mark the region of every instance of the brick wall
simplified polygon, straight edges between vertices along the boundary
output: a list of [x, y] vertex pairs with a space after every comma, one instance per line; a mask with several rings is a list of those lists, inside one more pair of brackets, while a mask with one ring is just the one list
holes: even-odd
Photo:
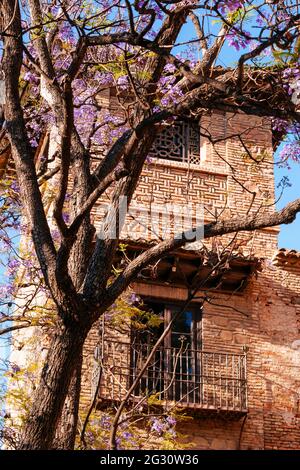
[[[300, 449], [300, 269], [280, 268], [266, 264], [258, 275], [253, 275], [244, 292], [239, 294], [212, 294], [210, 303], [204, 305], [202, 324], [202, 343], [205, 350], [223, 352], [240, 353], [247, 347], [248, 414], [235, 421], [223, 417], [199, 416], [178, 425], [178, 430], [184, 434], [183, 441], [198, 449]], [[163, 206], [170, 202], [182, 204], [189, 202], [196, 204], [203, 203], [205, 220], [211, 220], [214, 214], [222, 212], [223, 217], [241, 216], [249, 213], [273, 211], [274, 195], [274, 180], [272, 160], [271, 135], [269, 121], [261, 118], [221, 113], [214, 113], [201, 119], [201, 132], [218, 141], [213, 145], [203, 136], [201, 142], [201, 165], [196, 165], [153, 159], [145, 168], [132, 205], [148, 209], [154, 204]], [[278, 227], [249, 233], [239, 233], [235, 241], [238, 251], [271, 260], [277, 246]], [[145, 283], [134, 284], [135, 291], [141, 295], [168, 300], [186, 300], [187, 289], [169, 285], [149, 284]], [[131, 231], [131, 238], [143, 238], [143, 233], [136, 224]], [[217, 241], [223, 244], [228, 243], [232, 238], [226, 235]], [[85, 366], [85, 383], [89, 382], [89, 368]], [[237, 134], [242, 136], [242, 142], [237, 138]], [[95, 214], [95, 220], [99, 225], [99, 220]], [[90, 334], [94, 341], [95, 332]], [[251, 157], [246, 151], [251, 150]]]
[[[191, 443], [191, 448], [204, 449], [300, 449], [300, 381], [299, 377], [300, 361], [300, 334], [299, 330], [300, 312], [300, 290], [299, 273], [276, 267], [266, 267], [262, 272], [252, 278], [243, 294], [236, 295], [224, 294], [212, 295], [211, 304], [204, 304], [202, 327], [202, 335], [203, 349], [218, 352], [232, 352], [241, 353], [244, 346], [248, 346], [247, 359], [247, 372], [248, 408], [247, 416], [232, 421], [220, 413], [218, 418], [204, 415], [197, 417], [197, 412], [192, 419], [179, 423], [178, 430], [183, 436], [182, 443]], [[141, 295], [168, 300], [184, 300], [187, 293], [185, 289], [169, 286], [149, 285], [145, 283], [134, 285], [135, 291]], [[84, 384], [88, 384], [91, 378], [90, 367], [85, 367]], [[90, 399], [84, 386], [83, 393], [87, 406]], [[90, 361], [91, 346], [85, 360]]]
[[[222, 417], [218, 419], [206, 418], [194, 418], [192, 422], [180, 424], [179, 429], [187, 435], [186, 441], [195, 443], [196, 448], [227, 449], [300, 449], [299, 435], [300, 429], [300, 381], [299, 377], [300, 361], [300, 334], [299, 329], [300, 307], [300, 290], [299, 273], [294, 273], [278, 268], [265, 268], [257, 277], [252, 279], [243, 295], [212, 295], [212, 304], [204, 304], [202, 328], [203, 350], [241, 353], [244, 345], [249, 348], [247, 354], [248, 406], [249, 411], [246, 418], [231, 422]], [[159, 286], [144, 285], [135, 286], [137, 291], [144, 295], [163, 297], [169, 300], [184, 300], [187, 294], [184, 289], [164, 288], [164, 292]]]
[[[213, 294], [210, 303], [205, 303], [202, 324], [202, 335], [203, 349], [221, 352], [240, 352], [247, 346], [248, 413], [245, 417], [235, 420], [219, 417], [204, 416], [180, 423], [178, 427], [180, 432], [186, 436], [181, 439], [198, 449], [300, 449], [300, 274], [299, 269], [265, 267], [257, 277], [253, 276], [242, 294]], [[203, 204], [205, 221], [212, 220], [215, 213], [228, 217], [239, 216], [258, 211], [272, 211], [274, 199], [274, 181], [272, 160], [270, 127], [268, 121], [253, 117], [220, 113], [203, 117], [201, 124], [202, 133], [210, 133], [212, 140], [219, 140], [214, 146], [203, 136], [201, 142], [201, 165], [193, 165], [156, 159], [146, 165], [132, 204], [138, 211], [143, 205], [146, 213], [155, 203], [157, 212], [168, 203], [183, 203]], [[237, 249], [243, 253], [271, 259], [277, 247], [278, 228], [273, 228], [249, 233], [239, 233], [235, 241]], [[99, 323], [91, 331], [85, 344], [81, 401], [82, 412], [86, 412], [92, 402], [92, 378], [95, 371], [94, 350], [99, 341]], [[140, 295], [174, 301], [186, 300], [186, 289], [167, 285], [140, 283], [133, 286]], [[99, 227], [104, 205], [109, 203], [109, 193], [103, 197], [100, 205], [94, 212], [95, 223]], [[128, 230], [132, 238], [144, 237], [142, 230], [136, 226]], [[225, 245], [232, 239], [229, 235], [217, 240]], [[252, 156], [258, 163], [247, 154], [247, 149], [252, 149]], [[245, 148], [236, 135], [242, 135]], [[128, 358], [120, 355], [120, 363]]]
[[[188, 217], [180, 224], [182, 217], [180, 208], [189, 203], [193, 223], [195, 223], [196, 209], [201, 220], [202, 214], [198, 209], [201, 205], [205, 222], [214, 220], [215, 215], [225, 218], [244, 215], [248, 213], [266, 213], [273, 210], [274, 196], [274, 178], [273, 171], [270, 123], [266, 119], [240, 114], [214, 112], [213, 114], [204, 116], [200, 121], [201, 141], [201, 164], [191, 164], [156, 158], [151, 158], [151, 162], [146, 164], [131, 205], [131, 215], [127, 219], [122, 236], [126, 238], [158, 239], [158, 236], [165, 236], [182, 231], [180, 227], [187, 229], [192, 224]], [[271, 255], [277, 247], [277, 239], [278, 229], [274, 228], [267, 231], [239, 234], [237, 241], [243, 241], [241, 250], [247, 254], [254, 251], [259, 256]], [[102, 217], [109, 203], [111, 193], [107, 192], [93, 212], [95, 224], [99, 230]], [[173, 215], [166, 221], [164, 216], [167, 206]], [[230, 237], [225, 237], [223, 242], [228, 242]], [[169, 230], [164, 234], [164, 226]], [[151, 220], [148, 216], [152, 210]], [[210, 140], [204, 136], [210, 135]]]

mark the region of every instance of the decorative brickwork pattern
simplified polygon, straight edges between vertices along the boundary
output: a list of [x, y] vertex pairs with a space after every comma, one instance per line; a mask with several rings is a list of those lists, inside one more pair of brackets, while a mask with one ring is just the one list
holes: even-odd
[[[278, 227], [251, 233], [239, 233], [235, 241], [237, 250], [244, 255], [256, 256], [264, 259], [263, 270], [252, 276], [244, 292], [227, 294], [221, 292], [211, 296], [210, 303], [204, 303], [202, 323], [202, 344], [205, 351], [247, 354], [247, 389], [248, 413], [243, 417], [233, 420], [220, 413], [211, 416], [195, 413], [193, 419], [178, 424], [178, 429], [186, 436], [184, 440], [196, 449], [300, 449], [300, 299], [299, 254], [292, 252], [277, 252]], [[213, 220], [214, 216], [222, 212], [222, 217], [241, 216], [250, 213], [273, 211], [274, 195], [274, 177], [273, 173], [270, 124], [266, 119], [238, 114], [219, 113], [204, 116], [200, 123], [201, 138], [200, 163], [194, 164], [165, 159], [155, 158], [146, 165], [132, 205], [145, 213], [155, 204], [158, 213], [160, 207], [170, 203], [184, 204], [188, 202], [204, 204], [204, 220]], [[138, 295], [169, 301], [185, 301], [187, 294], [186, 288], [156, 283], [139, 282], [133, 286]], [[86, 363], [89, 363], [97, 338], [97, 328], [91, 333], [86, 350]], [[216, 243], [225, 245], [232, 237], [225, 236], [220, 239], [207, 241], [207, 245], [212, 247]], [[131, 238], [143, 238], [142, 232], [137, 225], [132, 229]], [[92, 382], [89, 366], [85, 365], [84, 385]], [[83, 389], [84, 403], [89, 403], [90, 390], [86, 385]], [[100, 219], [97, 213], [94, 218], [99, 227]], [[126, 360], [125, 355], [119, 361]]]

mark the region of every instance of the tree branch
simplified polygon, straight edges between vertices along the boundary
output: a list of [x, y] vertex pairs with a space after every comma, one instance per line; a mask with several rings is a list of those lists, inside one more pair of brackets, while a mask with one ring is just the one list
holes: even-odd
[[[258, 214], [253, 218], [249, 216], [242, 218], [234, 218], [230, 220], [222, 220], [204, 225], [204, 239], [241, 231], [251, 231], [293, 222], [300, 211], [300, 198], [288, 204], [288, 205], [281, 210], [269, 215], [262, 215]], [[175, 249], [182, 247], [187, 243], [195, 242], [195, 237], [192, 229], [188, 232], [184, 232], [173, 238], [159, 243], [145, 252], [141, 254], [131, 262], [114, 282], [107, 290], [108, 297], [116, 299], [121, 293], [136, 277], [141, 270], [150, 264], [154, 263], [161, 258], [167, 253]]]
[[38, 54], [40, 65], [43, 72], [48, 78], [46, 82], [48, 88], [57, 105], [59, 104], [61, 99], [59, 87], [56, 81], [56, 76], [51, 57], [47, 44], [46, 39], [46, 34], [44, 30], [40, 0], [29, 0], [29, 5], [34, 28], [38, 31], [35, 34], [35, 44]]
[[53, 213], [54, 218], [61, 233], [64, 238], [67, 236], [67, 227], [64, 221], [62, 212], [68, 185], [69, 175], [69, 171], [71, 160], [71, 152], [70, 154], [72, 132], [74, 126], [73, 99], [72, 86], [69, 77], [66, 76], [64, 86], [63, 109], [62, 108], [63, 116], [63, 121], [61, 135], [61, 149], [60, 151], [61, 165], [58, 183], [58, 193], [55, 202]]
[[[54, 280], [54, 272], [56, 257], [56, 253], [44, 210], [40, 191], [39, 190], [33, 156], [28, 140], [25, 125], [23, 113], [20, 102], [18, 84], [22, 62], [22, 50], [21, 19], [19, 7], [14, 15], [14, 19], [8, 31], [10, 35], [4, 38], [4, 55], [2, 64], [5, 76], [6, 90], [6, 95], [5, 116], [7, 131], [11, 146], [13, 156], [20, 185], [22, 199], [27, 211], [28, 219], [32, 232], [32, 236], [37, 254], [43, 274], [48, 285], [53, 286]], [[2, 15], [11, 19], [16, 3], [12, 0], [4, 0], [1, 5]]]

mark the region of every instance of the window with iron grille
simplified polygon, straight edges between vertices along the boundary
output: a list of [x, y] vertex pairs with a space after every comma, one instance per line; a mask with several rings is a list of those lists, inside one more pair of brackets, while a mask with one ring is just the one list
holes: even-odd
[[162, 319], [161, 325], [154, 328], [148, 328], [144, 331], [140, 330], [133, 331], [132, 342], [131, 364], [130, 368], [132, 382], [149, 355], [153, 346], [173, 317], [176, 316], [170, 332], [166, 337], [163, 343], [156, 351], [150, 366], [144, 374], [135, 390], [136, 396], [147, 392], [159, 394], [160, 399], [183, 401], [199, 401], [199, 396], [201, 385], [200, 380], [201, 358], [201, 309], [194, 307], [181, 311], [180, 305], [169, 304], [147, 301], [145, 306], [156, 315]]
[[164, 159], [189, 163], [196, 164], [200, 164], [200, 138], [199, 125], [197, 122], [187, 121], [178, 121], [171, 126], [163, 130], [157, 137], [151, 150], [151, 157], [161, 158]]

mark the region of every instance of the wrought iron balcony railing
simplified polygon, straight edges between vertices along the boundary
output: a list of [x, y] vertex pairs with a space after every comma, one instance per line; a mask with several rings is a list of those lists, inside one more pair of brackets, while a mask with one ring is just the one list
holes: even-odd
[[[164, 404], [173, 403], [179, 406], [201, 409], [247, 413], [247, 405], [246, 354], [238, 354], [203, 351], [183, 348], [161, 347], [157, 350], [151, 362], [138, 382], [130, 399], [136, 401], [147, 402], [146, 397], [154, 396]], [[129, 388], [133, 384], [152, 348], [149, 344], [132, 344], [105, 340], [97, 350], [95, 356], [95, 367], [93, 373], [93, 395], [98, 387], [99, 398], [108, 400], [121, 401]]]

